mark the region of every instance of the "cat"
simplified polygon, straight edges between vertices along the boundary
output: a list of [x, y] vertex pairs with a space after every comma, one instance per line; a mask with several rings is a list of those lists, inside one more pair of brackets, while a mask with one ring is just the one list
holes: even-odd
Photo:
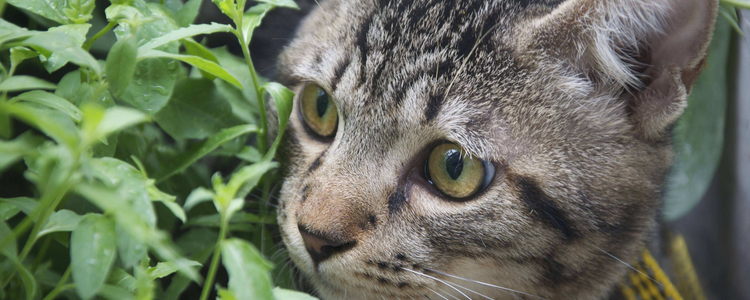
[[281, 236], [293, 262], [321, 299], [609, 299], [619, 281], [655, 229], [665, 179], [672, 162], [671, 127], [685, 109], [691, 88], [703, 66], [718, 7], [718, 0], [414, 0], [326, 0], [306, 18], [279, 58], [280, 80], [297, 94], [281, 154], [284, 167], [278, 214]]

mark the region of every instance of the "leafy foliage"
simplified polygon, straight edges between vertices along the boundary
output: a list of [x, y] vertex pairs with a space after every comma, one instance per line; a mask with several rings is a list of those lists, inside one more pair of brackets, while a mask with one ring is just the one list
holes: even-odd
[[[214, 294], [223, 299], [315, 299], [307, 295], [287, 290], [289, 279], [282, 279], [275, 288], [272, 274], [288, 274], [280, 270], [282, 257], [268, 255], [276, 251], [273, 245], [258, 247], [247, 240], [266, 240], [275, 217], [268, 203], [278, 164], [272, 161], [290, 116], [293, 93], [278, 83], [268, 83], [256, 75], [247, 45], [266, 12], [276, 7], [297, 8], [292, 0], [265, 1], [244, 13], [245, 0], [214, 0], [235, 25], [213, 24], [193, 25], [202, 1], [111, 0], [109, 7], [96, 7], [95, 0], [6, 0], [11, 5], [48, 29], [26, 28], [0, 19], [0, 175], [23, 178], [31, 188], [18, 190], [24, 197], [0, 198], [0, 299], [178, 299], [191, 285], [202, 286], [201, 300]], [[234, 34], [243, 47], [244, 58], [234, 56], [223, 49], [208, 49], [194, 38], [221, 32]], [[279, 135], [269, 147], [264, 97], [266, 93], [277, 108]], [[117, 39], [102, 56], [89, 53], [95, 40], [113, 31]], [[230, 276], [227, 283], [214, 282], [222, 261]], [[93, 24], [108, 24], [95, 34], [88, 34]], [[217, 170], [235, 170], [226, 180]], [[50, 76], [33, 73], [35, 68], [49, 72]], [[248, 195], [261, 201], [246, 201]]]

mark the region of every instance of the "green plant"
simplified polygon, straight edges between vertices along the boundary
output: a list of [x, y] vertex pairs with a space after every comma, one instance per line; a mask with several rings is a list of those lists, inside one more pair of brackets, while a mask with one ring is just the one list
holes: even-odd
[[[256, 0], [257, 5], [244, 12], [245, 0], [213, 0], [235, 25], [213, 24], [193, 25], [202, 0], [111, 0], [105, 11], [106, 20], [97, 20], [96, 0], [0, 0], [0, 14], [9, 4], [26, 13], [34, 24], [51, 24], [47, 31], [30, 30], [0, 18], [0, 77], [0, 174], [3, 178], [22, 177], [34, 187], [20, 191], [22, 197], [0, 198], [0, 299], [177, 299], [191, 284], [202, 285], [201, 299], [207, 299], [215, 287], [217, 271], [222, 260], [230, 277], [226, 289], [216, 286], [220, 299], [314, 299], [306, 294], [290, 291], [290, 274], [283, 255], [267, 256], [277, 252], [267, 225], [275, 223], [274, 211], [268, 208], [272, 185], [279, 180], [273, 159], [289, 118], [293, 93], [278, 83], [266, 82], [256, 74], [248, 48], [252, 34], [267, 12], [277, 7], [298, 8], [292, 0]], [[192, 38], [222, 32], [235, 34], [245, 55], [243, 60], [222, 48], [209, 49]], [[273, 99], [278, 115], [278, 136], [269, 147], [264, 94]], [[103, 47], [107, 60], [98, 60], [90, 53], [98, 39], [114, 32], [117, 42]], [[227, 181], [218, 171], [210, 177], [211, 169], [234, 171]], [[36, 69], [45, 69], [50, 75], [27, 76]], [[96, 34], [88, 34], [97, 22], [103, 24]], [[199, 270], [205, 264], [209, 275], [202, 279]], [[66, 71], [59, 81], [50, 79]], [[174, 241], [169, 233], [181, 233]]]

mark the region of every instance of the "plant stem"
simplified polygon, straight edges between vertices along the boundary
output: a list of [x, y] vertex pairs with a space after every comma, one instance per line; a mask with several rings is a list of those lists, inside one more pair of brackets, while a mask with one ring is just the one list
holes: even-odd
[[222, 220], [219, 237], [216, 244], [206, 280], [204, 283], [203, 289], [201, 295], [200, 300], [206, 300], [211, 290], [218, 267], [219, 262], [221, 254], [221, 246], [222, 242], [225, 238], [228, 225], [228, 221], [222, 215]]
[[49, 236], [46, 236], [38, 253], [30, 271], [34, 273], [43, 260], [52, 240], [52, 236], [47, 235]]
[[98, 32], [90, 39], [84, 44], [82, 48], [87, 51], [89, 51], [95, 41], [99, 39], [102, 36], [107, 33], [114, 28], [117, 24], [118, 23], [113, 21], [108, 24], [108, 25]]
[[248, 66], [256, 93], [258, 103], [260, 112], [260, 117], [261, 129], [257, 138], [258, 147], [260, 152], [265, 155], [268, 149], [267, 142], [267, 136], [268, 130], [265, 106], [263, 95], [253, 63], [249, 51], [249, 44], [241, 31], [242, 25], [242, 16], [240, 16], [235, 22], [238, 29], [235, 32], [240, 42], [244, 57]]
[[68, 267], [57, 284], [53, 289], [43, 300], [53, 300], [59, 293], [63, 291], [71, 288], [74, 287], [74, 284], [65, 284], [70, 276], [72, 270], [70, 264]]
[[0, 0], [0, 16], [1, 18], [4, 14], [6, 6], [7, 5], [6, 0]]

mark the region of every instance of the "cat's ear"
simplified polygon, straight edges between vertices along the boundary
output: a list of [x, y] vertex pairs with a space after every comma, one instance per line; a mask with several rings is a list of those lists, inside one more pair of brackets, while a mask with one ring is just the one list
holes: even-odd
[[641, 134], [648, 138], [661, 136], [682, 113], [687, 105], [687, 97], [705, 62], [708, 47], [713, 31], [719, 0], [569, 0], [559, 5], [551, 14], [533, 21], [528, 28], [529, 47], [546, 51], [554, 51], [550, 56], [564, 57], [568, 64], [601, 88], [613, 87], [623, 91], [621, 98], [628, 102], [632, 120]]

